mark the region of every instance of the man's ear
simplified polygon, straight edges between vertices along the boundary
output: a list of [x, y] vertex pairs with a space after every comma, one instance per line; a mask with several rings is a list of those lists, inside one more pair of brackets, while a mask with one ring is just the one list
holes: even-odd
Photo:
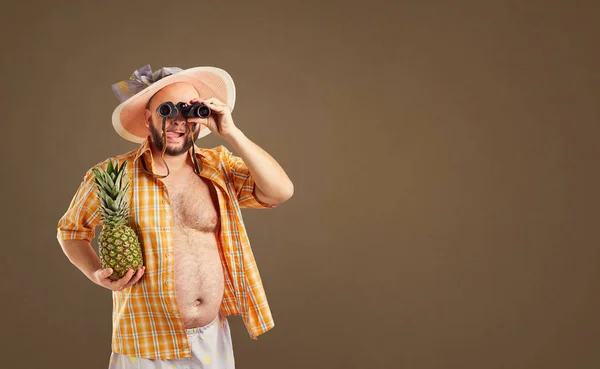
[[144, 113], [145, 119], [145, 124], [149, 129], [149, 123], [151, 119], [151, 113], [149, 109], [145, 109]]

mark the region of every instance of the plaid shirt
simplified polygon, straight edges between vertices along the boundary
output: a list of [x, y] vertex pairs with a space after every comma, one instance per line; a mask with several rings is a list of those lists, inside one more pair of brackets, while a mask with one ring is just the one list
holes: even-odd
[[[143, 170], [142, 159], [149, 170], [155, 173], [155, 166], [147, 138], [139, 149], [114, 157], [120, 163], [127, 161], [126, 169], [130, 178], [130, 209], [129, 224], [138, 235], [144, 254], [145, 275], [139, 282], [122, 291], [113, 292], [113, 309], [112, 352], [153, 359], [171, 359], [189, 357], [191, 352], [183, 322], [177, 306], [175, 294], [173, 260], [174, 245], [171, 234], [172, 216], [167, 190], [161, 181], [154, 179]], [[260, 202], [254, 195], [254, 182], [244, 162], [223, 146], [210, 149], [203, 149], [195, 146], [196, 154], [201, 170], [201, 176], [211, 180], [217, 192], [221, 219], [221, 231], [217, 240], [224, 273], [225, 285], [221, 311], [226, 315], [240, 315], [252, 339], [272, 328], [274, 324], [261, 280], [244, 225], [240, 208], [271, 208], [277, 206]], [[99, 206], [93, 172], [89, 169], [86, 174], [66, 212], [58, 224], [57, 237], [62, 240], [73, 239], [92, 240], [95, 235], [94, 229], [101, 224]], [[98, 164], [106, 170], [108, 159]]]

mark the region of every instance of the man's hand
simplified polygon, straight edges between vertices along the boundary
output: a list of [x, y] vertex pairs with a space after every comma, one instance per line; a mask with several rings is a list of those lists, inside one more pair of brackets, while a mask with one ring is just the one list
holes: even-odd
[[191, 100], [190, 104], [200, 102], [210, 108], [212, 112], [208, 118], [203, 119], [193, 118], [187, 121], [199, 123], [206, 126], [210, 131], [221, 137], [227, 138], [229, 136], [238, 129], [235, 125], [233, 120], [231, 111], [228, 105], [213, 97], [203, 100], [195, 99]]
[[131, 286], [140, 280], [143, 275], [145, 271], [145, 267], [141, 267], [135, 274], [133, 269], [128, 270], [128, 272], [120, 279], [116, 281], [111, 280], [109, 277], [113, 272], [112, 268], [103, 269], [99, 269], [95, 271], [93, 275], [95, 283], [110, 290], [115, 291], [120, 291]]

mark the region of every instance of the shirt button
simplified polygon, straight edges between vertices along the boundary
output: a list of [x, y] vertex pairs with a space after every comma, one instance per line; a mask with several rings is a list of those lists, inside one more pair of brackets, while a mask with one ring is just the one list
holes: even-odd
[[170, 279], [168, 279], [164, 282], [167, 284], [170, 284]]

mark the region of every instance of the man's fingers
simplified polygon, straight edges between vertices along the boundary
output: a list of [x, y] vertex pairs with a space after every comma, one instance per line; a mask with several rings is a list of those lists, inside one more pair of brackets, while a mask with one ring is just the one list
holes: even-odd
[[119, 291], [123, 289], [128, 282], [130, 281], [134, 274], [134, 273], [133, 269], [129, 269], [125, 275], [119, 280], [116, 282]]
[[120, 291], [134, 284], [141, 279], [145, 271], [145, 266], [136, 271], [132, 269], [128, 270], [125, 275], [118, 280], [114, 281], [108, 277], [113, 274], [113, 270], [110, 268], [104, 269], [98, 272], [99, 280], [100, 283], [107, 288], [113, 291]]
[[226, 105], [218, 99], [213, 97], [209, 98], [208, 98], [202, 101], [201, 102], [206, 105], [210, 104], [211, 105], [222, 106]]
[[145, 270], [145, 267], [139, 269], [138, 270], [129, 282], [124, 286], [123, 285], [123, 289], [127, 288], [131, 286], [139, 281], [143, 275]]

